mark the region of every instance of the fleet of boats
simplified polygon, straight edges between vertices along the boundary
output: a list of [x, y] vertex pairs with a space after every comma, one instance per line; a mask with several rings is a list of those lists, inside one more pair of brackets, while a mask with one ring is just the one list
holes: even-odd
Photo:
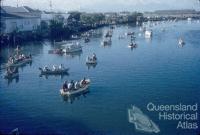
[[[132, 106], [132, 107], [128, 109], [128, 114], [129, 122], [134, 124], [136, 129], [141, 131], [158, 133], [160, 130], [158, 126], [138, 108], [136, 106]], [[9, 58], [9, 59], [5, 66], [7, 70], [6, 69], [6, 73], [4, 76], [5, 79], [10, 79], [15, 78], [19, 76], [18, 67], [19, 67], [25, 64], [32, 62], [32, 57], [31, 55], [27, 56], [23, 54], [19, 54], [19, 48], [17, 48], [17, 55]], [[90, 78], [86, 79], [85, 78], [80, 81], [75, 81], [77, 82], [72, 81], [69, 83], [65, 82], [60, 90], [60, 94], [63, 96], [69, 96], [88, 91], [88, 89], [91, 83], [91, 82]], [[48, 53], [58, 54], [69, 53], [73, 53], [82, 51], [82, 47], [79, 42], [73, 42], [69, 43], [68, 41], [64, 41], [56, 42], [54, 40], [54, 45], [59, 46], [60, 46], [60, 48], [48, 51], [50, 52]], [[39, 68], [41, 76], [42, 75], [59, 75], [68, 74], [69, 70], [69, 68], [65, 68], [62, 64], [58, 67], [54, 65], [52, 69], [46, 66], [42, 68]], [[103, 37], [103, 41], [100, 43], [104, 46], [111, 45], [112, 43], [112, 39], [113, 30], [111, 29], [105, 33]], [[129, 48], [136, 48], [137, 44], [135, 40], [134, 32], [128, 32], [123, 35], [120, 35], [119, 38], [120, 39], [131, 36], [131, 41], [128, 45]], [[95, 53], [93, 53], [92, 56], [88, 56], [86, 59], [86, 64], [90, 65], [94, 65], [97, 64], [97, 57]], [[144, 32], [145, 39], [146, 38], [152, 38], [153, 32], [152, 30], [147, 30], [146, 27], [140, 27], [140, 31]], [[89, 37], [92, 34], [88, 32], [83, 35], [85, 38], [84, 37], [84, 42], [86, 43], [90, 41]], [[183, 39], [184, 38], [179, 38], [178, 43], [180, 45], [184, 45], [185, 43]], [[72, 38], [78, 38], [75, 34]]]

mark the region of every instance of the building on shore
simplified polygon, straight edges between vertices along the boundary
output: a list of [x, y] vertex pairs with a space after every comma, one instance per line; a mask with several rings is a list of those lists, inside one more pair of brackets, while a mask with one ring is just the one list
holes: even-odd
[[36, 30], [38, 26], [40, 26], [41, 21], [40, 12], [32, 9], [28, 7], [15, 7], [7, 6], [3, 6], [0, 8], [1, 16], [1, 33], [11, 33], [15, 31], [20, 32], [24, 32]]

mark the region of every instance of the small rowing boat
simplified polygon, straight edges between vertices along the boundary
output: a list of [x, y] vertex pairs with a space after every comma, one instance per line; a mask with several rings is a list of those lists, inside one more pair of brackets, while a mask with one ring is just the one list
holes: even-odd
[[40, 72], [41, 70], [41, 75], [57, 75], [68, 74], [69, 68], [68, 68], [64, 69], [66, 68], [60, 69], [54, 69], [56, 70], [46, 68], [46, 69], [39, 68]]
[[84, 92], [87, 92], [91, 81], [89, 80], [91, 79], [86, 79], [85, 82], [85, 84], [81, 84], [80, 87], [81, 88], [70, 90], [66, 90], [62, 88], [61, 90], [60, 88], [60, 92], [62, 96], [68, 96], [73, 95]]
[[28, 63], [32, 62], [32, 58], [30, 56], [29, 58], [25, 58], [21, 60], [18, 60], [12, 63], [13, 62], [8, 62], [6, 65], [6, 67], [19, 67]]
[[86, 60], [86, 64], [97, 64], [97, 58], [95, 53], [93, 53], [92, 57], [90, 57], [88, 56]]

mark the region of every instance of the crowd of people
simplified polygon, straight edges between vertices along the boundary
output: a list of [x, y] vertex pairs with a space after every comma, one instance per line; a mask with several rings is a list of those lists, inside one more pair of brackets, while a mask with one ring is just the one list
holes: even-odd
[[83, 80], [74, 82], [72, 79], [69, 83], [66, 81], [65, 81], [63, 85], [63, 89], [65, 92], [74, 90], [78, 90], [79, 88], [84, 87], [87, 83], [87, 82], [85, 78]]

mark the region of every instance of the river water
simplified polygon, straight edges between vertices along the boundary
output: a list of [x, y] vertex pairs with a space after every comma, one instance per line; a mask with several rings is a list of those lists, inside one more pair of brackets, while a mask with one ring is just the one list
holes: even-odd
[[[189, 23], [184, 21], [182, 22], [170, 22], [152, 27], [153, 31], [153, 36], [152, 40], [145, 39], [143, 34], [140, 35], [139, 27], [124, 25], [116, 27], [113, 32], [112, 45], [104, 47], [101, 46], [102, 37], [91, 38], [91, 42], [85, 43], [81, 40], [79, 40], [84, 49], [81, 53], [70, 55], [64, 55], [48, 54], [48, 50], [56, 48], [50, 41], [26, 43], [22, 46], [24, 53], [32, 53], [33, 59], [32, 64], [19, 68], [19, 78], [7, 81], [3, 77], [5, 70], [0, 70], [0, 132], [4, 133], [8, 133], [15, 128], [19, 128], [20, 133], [27, 134], [68, 134], [73, 135], [80, 134], [113, 134], [142, 135], [147, 133], [136, 131], [134, 125], [128, 122], [128, 118], [127, 109], [132, 105], [139, 107], [143, 112], [159, 126], [161, 135], [178, 135], [182, 134], [187, 135], [196, 135], [199, 129], [177, 129], [178, 121], [169, 121], [159, 120], [158, 116], [158, 112], [151, 112], [147, 110], [147, 104], [151, 102], [155, 104], [163, 105], [180, 104], [178, 103], [189, 104], [200, 103], [200, 43], [200, 25], [196, 22]], [[63, 98], [58, 91], [65, 80], [79, 80], [86, 76], [92, 80], [89, 90], [89, 93], [72, 98]], [[70, 68], [68, 76], [41, 76], [38, 68], [46, 65], [51, 66], [54, 64], [62, 64], [66, 67]], [[138, 47], [132, 50], [127, 47], [130, 41], [130, 36], [119, 40], [118, 36], [128, 31], [132, 31], [136, 32], [136, 41]], [[86, 57], [91, 54], [95, 52], [98, 58], [98, 64], [94, 67], [90, 67], [86, 66], [85, 61]], [[4, 64], [9, 56], [13, 51], [12, 47], [1, 48], [0, 64]], [[186, 43], [183, 47], [178, 46], [178, 38], [183, 36]], [[109, 28], [106, 27], [98, 30], [105, 31]], [[165, 31], [161, 30], [165, 27]]]

